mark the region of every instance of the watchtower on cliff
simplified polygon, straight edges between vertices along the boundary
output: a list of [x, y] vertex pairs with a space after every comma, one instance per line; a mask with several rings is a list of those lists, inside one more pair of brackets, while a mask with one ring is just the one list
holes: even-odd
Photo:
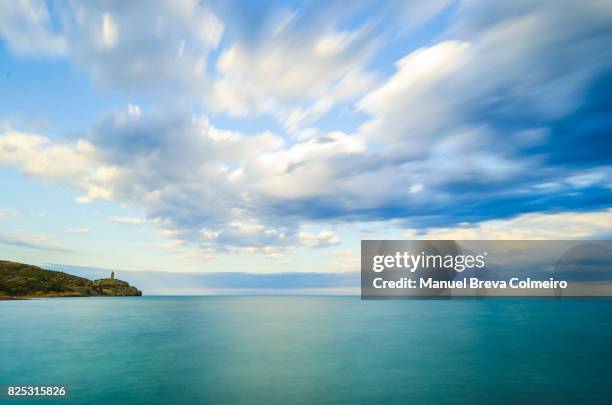
[[110, 279], [113, 280], [115, 279], [114, 271], [111, 271], [111, 274]]

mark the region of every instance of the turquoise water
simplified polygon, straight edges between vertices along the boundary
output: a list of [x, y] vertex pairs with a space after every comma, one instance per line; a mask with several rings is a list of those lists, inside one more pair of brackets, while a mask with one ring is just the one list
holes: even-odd
[[71, 399], [60, 403], [292, 403], [423, 403], [612, 402], [612, 301], [547, 301], [521, 300], [453, 301], [364, 301], [351, 297], [144, 297], [140, 298], [74, 298], [0, 302], [0, 384], [68, 384], [71, 388]]

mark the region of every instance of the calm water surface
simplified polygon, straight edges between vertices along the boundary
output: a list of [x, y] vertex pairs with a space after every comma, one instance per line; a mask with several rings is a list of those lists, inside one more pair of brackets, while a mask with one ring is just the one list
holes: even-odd
[[456, 301], [364, 301], [351, 297], [146, 297], [138, 298], [75, 298], [0, 302], [0, 384], [69, 384], [72, 398], [61, 403], [292, 403], [423, 403], [612, 402], [612, 301], [554, 301], [520, 300]]

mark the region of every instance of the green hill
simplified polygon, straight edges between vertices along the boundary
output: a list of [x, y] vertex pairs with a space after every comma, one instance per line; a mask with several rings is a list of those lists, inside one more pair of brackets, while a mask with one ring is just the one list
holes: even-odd
[[21, 297], [102, 296], [138, 296], [142, 295], [141, 291], [124, 281], [112, 279], [91, 280], [61, 272], [48, 270], [35, 266], [8, 261], [0, 261], [0, 297]]

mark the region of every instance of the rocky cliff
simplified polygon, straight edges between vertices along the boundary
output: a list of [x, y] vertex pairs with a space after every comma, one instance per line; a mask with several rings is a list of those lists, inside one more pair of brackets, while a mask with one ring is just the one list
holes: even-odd
[[92, 285], [92, 289], [100, 293], [100, 295], [111, 296], [138, 296], [142, 295], [141, 291], [134, 287], [130, 286], [127, 282], [115, 279], [101, 279], [93, 281]]
[[0, 261], [0, 298], [15, 297], [73, 297], [96, 296], [141, 296], [142, 292], [124, 281], [113, 279], [103, 279], [92, 281], [88, 279], [61, 272], [48, 270], [35, 266], [7, 261]]

